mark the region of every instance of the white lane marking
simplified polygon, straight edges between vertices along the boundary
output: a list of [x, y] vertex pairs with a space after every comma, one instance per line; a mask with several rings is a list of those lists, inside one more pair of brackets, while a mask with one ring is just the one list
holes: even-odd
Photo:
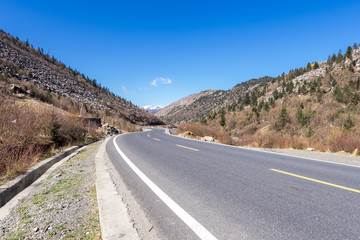
[[138, 168], [134, 165], [131, 161], [121, 150], [116, 143], [116, 139], [120, 136], [118, 136], [113, 139], [114, 146], [122, 158], [147, 186], [167, 205], [183, 222], [191, 228], [200, 239], [209, 240], [217, 240], [217, 238], [210, 233], [210, 232], [191, 216], [173, 200], [154, 183]]

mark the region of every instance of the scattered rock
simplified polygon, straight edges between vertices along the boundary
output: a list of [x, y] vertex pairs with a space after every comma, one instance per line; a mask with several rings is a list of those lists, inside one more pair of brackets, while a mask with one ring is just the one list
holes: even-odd
[[191, 131], [187, 131], [183, 133], [183, 136], [187, 137], [188, 136], [194, 136], [194, 135]]
[[352, 156], [356, 157], [358, 154], [358, 148], [357, 148], [353, 151]]
[[213, 137], [209, 136], [204, 136], [206, 137], [201, 138], [201, 140], [209, 142], [215, 142], [216, 141]]
[[111, 136], [116, 135], [122, 132], [120, 132], [120, 131], [113, 126], [106, 123], [107, 124], [102, 125], [101, 130], [106, 136]]

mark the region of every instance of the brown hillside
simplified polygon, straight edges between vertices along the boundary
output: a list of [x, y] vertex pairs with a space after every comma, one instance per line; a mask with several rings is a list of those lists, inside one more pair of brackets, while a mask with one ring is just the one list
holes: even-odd
[[[303, 149], [310, 147], [323, 151], [344, 151], [352, 153], [356, 153], [360, 148], [360, 51], [357, 44], [353, 47], [349, 47], [345, 55], [341, 54], [330, 56], [328, 61], [323, 63], [309, 63], [306, 67], [293, 70], [276, 78], [271, 78], [267, 81], [253, 85], [237, 95], [238, 100], [229, 104], [225, 104], [219, 109], [214, 109], [200, 118], [200, 123], [181, 123], [179, 131], [194, 131], [199, 132], [201, 136], [208, 135], [228, 144], [262, 147], [296, 148]], [[222, 132], [221, 137], [218, 132]]]

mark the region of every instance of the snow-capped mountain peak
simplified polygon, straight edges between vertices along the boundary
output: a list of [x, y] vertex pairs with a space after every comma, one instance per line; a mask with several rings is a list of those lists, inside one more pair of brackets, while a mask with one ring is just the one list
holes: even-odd
[[160, 105], [152, 106], [154, 105], [148, 105], [141, 107], [150, 113], [154, 114], [155, 113], [164, 107]]

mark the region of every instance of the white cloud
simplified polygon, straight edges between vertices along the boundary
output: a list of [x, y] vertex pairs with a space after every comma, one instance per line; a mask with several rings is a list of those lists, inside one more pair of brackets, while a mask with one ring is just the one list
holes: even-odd
[[122, 84], [122, 89], [126, 94], [128, 92], [127, 88], [123, 85]]
[[165, 84], [171, 84], [172, 82], [173, 81], [169, 78], [158, 77], [154, 79], [150, 84], [150, 85], [157, 86], [158, 86], [158, 83]]

